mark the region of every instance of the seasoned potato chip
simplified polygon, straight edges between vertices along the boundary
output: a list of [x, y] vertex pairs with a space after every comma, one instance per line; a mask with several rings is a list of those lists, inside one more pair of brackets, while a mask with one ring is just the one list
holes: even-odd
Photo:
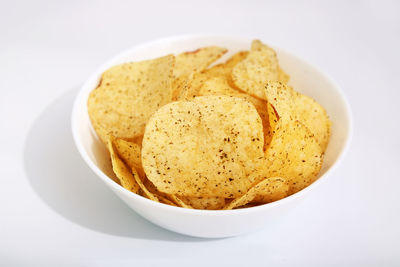
[[227, 52], [227, 49], [221, 47], [213, 46], [208, 46], [210, 47], [205, 47], [198, 49], [194, 51], [186, 52], [180, 54], [176, 56], [176, 62], [174, 70], [174, 76], [177, 77], [188, 75], [194, 72], [201, 72]]
[[136, 181], [139, 186], [141, 191], [140, 192], [141, 195], [151, 200], [158, 202], [160, 202], [160, 201], [157, 195], [152, 193], [152, 192], [148, 190], [148, 189], [144, 184], [143, 182], [134, 168], [132, 168], [132, 174], [133, 174]]
[[181, 197], [182, 201], [190, 206], [195, 209], [214, 210], [216, 210], [224, 208], [225, 204], [225, 198], [221, 197]]
[[[288, 86], [280, 82], [268, 82], [265, 87], [267, 100], [274, 108], [279, 118], [283, 117], [283, 119], [294, 120], [298, 120], [306, 126], [314, 135], [321, 147], [324, 152], [329, 141], [330, 133], [330, 121], [324, 108], [311, 98], [295, 91]], [[274, 122], [270, 121], [270, 125], [274, 126]], [[270, 117], [274, 120], [276, 118]]]
[[189, 100], [194, 95], [197, 88], [196, 83], [197, 79], [201, 79], [203, 77], [196, 75], [204, 70], [215, 61], [228, 51], [225, 48], [213, 46], [200, 48], [194, 51], [186, 52], [180, 54], [176, 56], [176, 62], [174, 70], [174, 76], [175, 78], [172, 85], [174, 93], [173, 94], [173, 100]]
[[270, 103], [274, 108], [280, 120], [282, 118], [286, 120], [294, 120], [297, 118], [295, 113], [295, 109], [294, 94], [293, 89], [284, 84], [280, 82], [267, 82], [265, 88], [265, 95], [267, 99], [268, 103]]
[[169, 194], [161, 192], [154, 186], [154, 184], [145, 177], [143, 183], [146, 189], [152, 194], [158, 198], [160, 202], [166, 204], [174, 206], [182, 207], [183, 205], [188, 208], [192, 208], [190, 207], [184, 203], [182, 204], [183, 200], [179, 199], [174, 195]]
[[275, 201], [286, 197], [288, 189], [285, 179], [278, 177], [272, 177], [270, 178], [266, 178], [249, 189], [246, 193], [239, 197], [235, 199], [230, 203], [223, 209], [233, 209], [247, 204], [255, 200], [257, 202], [263, 203], [267, 203]]
[[142, 167], [141, 158], [141, 149], [139, 145], [135, 143], [123, 140], [123, 139], [116, 138], [114, 141], [114, 145], [118, 154], [122, 159], [130, 168], [134, 168], [139, 174], [142, 179], [145, 175]]
[[227, 60], [225, 64], [226, 68], [232, 70], [236, 65], [247, 57], [249, 53], [248, 51], [240, 51], [236, 53], [233, 56]]
[[197, 97], [199, 89], [202, 85], [208, 78], [208, 76], [203, 73], [192, 73], [188, 76], [183, 76], [179, 78], [177, 78], [174, 82], [177, 87], [178, 95], [176, 96], [176, 100], [180, 101], [181, 100], [188, 100], [186, 101], [192, 100], [196, 95]]
[[[125, 162], [128, 166], [119, 158], [118, 153], [130, 145], [129, 143], [123, 140], [119, 140], [114, 137], [110, 134], [109, 136], [108, 147], [111, 157], [113, 169], [116, 175], [120, 180], [121, 185], [125, 188], [139, 195], [141, 189], [144, 196], [154, 201], [159, 202], [158, 198], [148, 190], [147, 190], [134, 166], [137, 164], [136, 157], [130, 154], [126, 154], [126, 151], [123, 152]], [[119, 146], [121, 150], [117, 150], [114, 146]]]
[[219, 64], [205, 70], [204, 73], [209, 77], [225, 77], [229, 80], [230, 79], [232, 70], [235, 65], [247, 57], [248, 53], [247, 51], [240, 51], [235, 54], [224, 63]]
[[304, 188], [313, 182], [316, 178], [320, 170], [322, 163], [322, 149], [314, 137], [314, 136], [300, 121], [291, 121], [279, 120], [277, 124], [270, 144], [265, 153], [267, 172], [267, 177], [279, 176], [286, 179], [289, 186], [289, 194], [292, 194]]
[[262, 99], [267, 100], [264, 91], [265, 84], [269, 81], [279, 81], [279, 70], [278, 60], [275, 51], [271, 48], [257, 40], [253, 41], [251, 50], [247, 57], [235, 66], [232, 71], [232, 80], [236, 87], [251, 95], [255, 96]]
[[173, 91], [171, 84], [172, 80], [172, 73], [174, 62], [174, 56], [170, 55], [165, 57], [145, 61], [121, 64], [113, 67], [104, 72], [99, 86], [94, 90], [90, 94], [87, 105], [90, 118], [93, 124], [102, 127], [108, 133], [120, 138], [133, 138], [143, 134], [145, 125], [150, 116], [160, 107], [172, 101]]
[[159, 109], [152, 117], [147, 124], [143, 141], [142, 156], [143, 167], [148, 178], [158, 189], [164, 193], [195, 197], [238, 197], [257, 181], [248, 178], [249, 174], [258, 171], [263, 163], [263, 135], [261, 119], [253, 105], [244, 99], [226, 96], [205, 96], [196, 98], [191, 102], [177, 102], [171, 103]]
[[189, 209], [193, 209], [193, 207], [189, 204], [186, 203], [181, 199], [182, 198], [175, 195], [170, 195], [170, 198], [176, 203], [178, 207], [188, 208]]
[[226, 95], [230, 96], [239, 95], [245, 95], [234, 89], [229, 85], [225, 77], [223, 76], [214, 76], [216, 77], [212, 77], [205, 80], [198, 90], [197, 94], [198, 96], [217, 95]]
[[169, 199], [162, 196], [158, 196], [160, 203], [166, 204], [169, 205], [178, 207], [178, 205]]
[[328, 144], [330, 136], [330, 129], [331, 123], [326, 112], [324, 108], [313, 99], [300, 93], [296, 93], [295, 102], [295, 112], [301, 122], [305, 124], [314, 135], [318, 142], [321, 146], [324, 152]]
[[111, 135], [109, 135], [108, 144], [108, 149], [110, 153], [111, 157], [112, 164], [113, 170], [116, 175], [120, 181], [120, 184], [126, 189], [135, 193], [138, 193], [140, 188], [134, 176], [135, 176], [139, 177], [137, 173], [136, 174], [131, 172], [130, 168], [128, 168], [125, 164], [118, 156], [115, 151], [113, 144], [114, 137]]
[[226, 77], [220, 76], [212, 77], [205, 81], [198, 91], [198, 96], [217, 95], [224, 95], [238, 97], [246, 99], [254, 105], [261, 118], [263, 126], [264, 134], [264, 140], [265, 144], [264, 149], [267, 147], [270, 141], [271, 137], [269, 126], [268, 110], [267, 107], [268, 105], [266, 101], [253, 97], [247, 94], [242, 93], [232, 88], [228, 83]]

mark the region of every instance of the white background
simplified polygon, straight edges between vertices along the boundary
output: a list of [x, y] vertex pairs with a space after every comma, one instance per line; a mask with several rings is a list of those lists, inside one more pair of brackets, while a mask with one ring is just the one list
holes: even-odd
[[[0, 266], [180, 266], [240, 266], [244, 265], [303, 266], [339, 265], [348, 266], [400, 266], [400, 106], [399, 66], [400, 60], [400, 3], [395, 1], [275, 1], [202, 1], [59, 1], [0, 1]], [[70, 132], [70, 114], [72, 102], [81, 84], [102, 62], [123, 50], [139, 43], [172, 35], [207, 33], [255, 37], [285, 48], [316, 64], [339, 83], [353, 108], [355, 129], [352, 144], [345, 160], [335, 173], [291, 213], [286, 222], [274, 228], [235, 238], [207, 240], [182, 236], [162, 229], [144, 220], [119, 201], [86, 166], [75, 149]]]

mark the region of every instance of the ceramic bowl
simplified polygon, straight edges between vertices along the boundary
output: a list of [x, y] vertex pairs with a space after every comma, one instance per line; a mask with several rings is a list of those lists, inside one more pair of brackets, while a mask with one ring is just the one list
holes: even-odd
[[315, 66], [296, 56], [278, 47], [274, 47], [279, 58], [280, 65], [291, 77], [289, 84], [302, 93], [312, 97], [325, 107], [332, 122], [332, 133], [330, 142], [325, 154], [324, 163], [318, 178], [314, 183], [299, 192], [281, 200], [260, 206], [242, 209], [213, 211], [205, 210], [195, 210], [175, 207], [155, 202], [130, 192], [114, 182], [107, 150], [97, 137], [91, 126], [87, 110], [87, 100], [90, 92], [98, 85], [102, 72], [110, 67], [124, 62], [145, 60], [173, 53], [194, 50], [202, 46], [215, 45], [226, 47], [230, 51], [221, 60], [225, 59], [237, 51], [250, 49], [251, 39], [232, 37], [210, 36], [178, 36], [143, 44], [132, 48], [120, 54], [108, 61], [96, 70], [83, 85], [75, 100], [72, 113], [72, 132], [77, 148], [83, 159], [99, 178], [107, 186], [123, 201], [136, 212], [151, 222], [167, 229], [186, 235], [211, 238], [234, 236], [257, 230], [264, 227], [271, 227], [285, 219], [285, 215], [293, 208], [308, 194], [318, 189], [318, 185], [334, 171], [344, 156], [350, 141], [352, 125], [350, 108], [342, 92], [335, 82]]

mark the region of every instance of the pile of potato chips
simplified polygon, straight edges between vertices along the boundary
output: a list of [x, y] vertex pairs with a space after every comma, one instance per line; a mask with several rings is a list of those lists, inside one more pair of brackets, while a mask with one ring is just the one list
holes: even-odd
[[91, 92], [88, 102], [88, 110], [93, 127], [102, 141], [106, 144], [110, 153], [113, 170], [124, 188], [154, 201], [181, 207], [199, 209], [229, 209], [249, 207], [275, 201], [297, 192], [310, 184], [316, 179], [321, 167], [324, 153], [329, 141], [331, 124], [324, 108], [311, 98], [295, 91], [287, 84], [289, 77], [280, 67], [275, 51], [256, 39], [251, 45], [250, 51], [242, 51], [235, 54], [224, 63], [210, 66], [228, 51], [224, 48], [212, 46], [176, 55], [169, 55], [151, 60], [121, 64], [105, 71], [97, 88]]

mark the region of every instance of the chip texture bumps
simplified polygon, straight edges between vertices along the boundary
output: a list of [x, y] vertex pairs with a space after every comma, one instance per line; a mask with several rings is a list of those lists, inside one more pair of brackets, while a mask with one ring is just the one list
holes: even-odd
[[172, 101], [173, 91], [171, 83], [174, 63], [174, 56], [171, 55], [163, 57], [145, 61], [121, 64], [113, 67], [105, 71], [97, 88], [91, 92], [87, 103], [89, 115], [93, 124], [103, 128], [108, 133], [120, 138], [133, 138], [142, 135], [148, 119], [158, 108]]
[[253, 41], [251, 50], [247, 57], [235, 66], [232, 71], [232, 80], [236, 87], [253, 96], [266, 100], [264, 91], [265, 84], [269, 81], [279, 81], [279, 66], [277, 56], [274, 50], [266, 45], [257, 40]]
[[244, 193], [255, 181], [248, 178], [250, 174], [256, 172], [263, 163], [263, 133], [261, 120], [254, 106], [244, 99], [226, 96], [206, 96], [198, 97], [191, 101], [174, 102], [159, 109], [151, 118], [147, 124], [143, 141], [142, 154], [142, 161], [145, 172], [148, 178], [160, 191], [170, 194], [195, 197], [237, 197]]

